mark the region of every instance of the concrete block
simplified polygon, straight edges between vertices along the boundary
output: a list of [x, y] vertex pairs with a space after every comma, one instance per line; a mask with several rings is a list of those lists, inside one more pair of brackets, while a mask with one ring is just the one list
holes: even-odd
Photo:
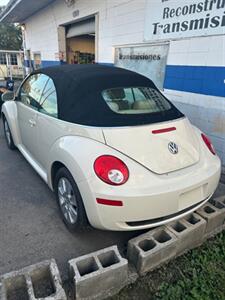
[[0, 279], [0, 300], [33, 300], [37, 299], [48, 300], [66, 300], [67, 298], [64, 289], [62, 288], [62, 284], [61, 279], [57, 265], [54, 259], [50, 259], [27, 267], [18, 271], [11, 272], [2, 276]]
[[189, 215], [180, 220], [172, 222], [167, 225], [167, 227], [170, 231], [174, 233], [177, 238], [177, 244], [176, 255], [180, 255], [185, 252], [202, 244], [204, 239], [204, 235], [206, 227], [206, 222], [201, 216], [194, 213], [193, 213]]
[[223, 226], [224, 226], [225, 218], [225, 205], [224, 205], [220, 202], [214, 201], [216, 200], [211, 200], [211, 203], [207, 203], [197, 211], [197, 215], [198, 214], [204, 218], [207, 221], [205, 233], [206, 238], [220, 231]]
[[221, 203], [225, 208], [225, 195], [221, 196], [213, 198], [212, 198], [208, 201], [213, 205], [217, 207], [218, 207], [218, 203]]
[[128, 242], [128, 260], [136, 267], [137, 271], [141, 276], [152, 270], [157, 267], [169, 260], [176, 255], [176, 251], [177, 239], [174, 233], [170, 231], [164, 226], [157, 228], [152, 230], [133, 239]]
[[76, 299], [105, 299], [115, 294], [128, 283], [128, 261], [124, 258], [122, 258], [116, 245], [111, 247], [107, 248], [73, 259], [69, 261], [70, 271], [72, 277], [74, 282], [74, 295]]

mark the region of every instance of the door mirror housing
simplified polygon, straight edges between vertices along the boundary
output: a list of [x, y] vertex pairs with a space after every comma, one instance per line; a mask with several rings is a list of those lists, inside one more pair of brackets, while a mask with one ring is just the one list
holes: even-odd
[[3, 93], [1, 97], [3, 102], [10, 101], [14, 101], [15, 99], [15, 93], [11, 91], [8, 91], [4, 93], [4, 95]]

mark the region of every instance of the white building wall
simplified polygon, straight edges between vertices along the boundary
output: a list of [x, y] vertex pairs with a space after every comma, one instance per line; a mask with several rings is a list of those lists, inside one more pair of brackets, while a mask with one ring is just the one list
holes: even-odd
[[[168, 98], [175, 102], [176, 106], [186, 114], [192, 122], [192, 123], [200, 128], [209, 135], [216, 149], [219, 156], [221, 157], [223, 165], [223, 171], [225, 171], [225, 93], [223, 97], [219, 97], [210, 95], [165, 89], [165, 93]], [[225, 36], [219, 35], [221, 36], [215, 36], [192, 38], [175, 41], [171, 41], [167, 65], [181, 66], [212, 67], [225, 67]], [[211, 85], [210, 81], [215, 79], [211, 77], [213, 73], [209, 73], [208, 84]], [[225, 84], [225, 75], [223, 84]]]
[[[26, 27], [25, 35], [26, 37], [26, 48], [31, 50], [31, 52], [41, 52], [43, 62], [44, 61], [52, 61], [56, 60], [55, 55], [58, 51], [58, 44], [57, 27], [77, 20], [87, 16], [99, 13], [99, 21], [98, 44], [99, 54], [97, 61], [103, 63], [114, 63], [114, 52], [112, 46], [134, 43], [143, 43], [144, 19], [144, 12], [146, 0], [77, 0], [74, 7], [67, 7], [64, 1], [58, 0], [43, 10], [27, 19], [25, 23]], [[79, 15], [77, 18], [73, 18], [73, 11], [79, 9]]]

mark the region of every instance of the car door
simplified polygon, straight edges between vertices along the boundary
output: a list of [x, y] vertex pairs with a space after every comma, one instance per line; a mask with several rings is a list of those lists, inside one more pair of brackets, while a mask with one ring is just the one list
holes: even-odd
[[38, 146], [37, 133], [38, 129], [37, 118], [37, 112], [40, 107], [40, 102], [43, 91], [47, 81], [46, 75], [40, 74], [35, 74], [28, 77], [22, 85], [19, 92], [18, 97], [17, 105], [18, 117], [18, 121], [21, 138], [23, 150], [27, 152], [32, 158], [36, 160], [38, 155]]
[[39, 146], [38, 152], [37, 159], [42, 168], [46, 169], [48, 161], [48, 157], [50, 152], [51, 147], [56, 140], [60, 137], [63, 132], [64, 127], [63, 129], [60, 125], [60, 121], [57, 119], [58, 115], [57, 98], [55, 86], [52, 79], [48, 76], [47, 82], [43, 91], [40, 102], [40, 106], [38, 110], [38, 114], [37, 119], [38, 129], [37, 136], [39, 143], [38, 148]]

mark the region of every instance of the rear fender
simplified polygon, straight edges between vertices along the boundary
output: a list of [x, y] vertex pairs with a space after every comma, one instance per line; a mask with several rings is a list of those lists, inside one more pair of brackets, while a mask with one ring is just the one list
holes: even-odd
[[50, 188], [53, 188], [53, 185], [51, 177], [51, 171], [53, 163], [57, 161], [61, 163], [66, 166], [73, 176], [77, 184], [86, 180], [88, 180], [93, 176], [95, 176], [93, 168], [93, 164], [96, 158], [101, 155], [107, 153], [112, 154], [111, 148], [102, 143], [88, 138], [77, 136], [66, 136], [58, 139], [53, 145], [48, 155], [49, 156], [47, 160], [49, 162], [48, 169], [48, 180]]
[[48, 179], [49, 188], [53, 189], [53, 183], [51, 177], [51, 170], [54, 162], [60, 162], [69, 170], [75, 180], [82, 195], [87, 213], [96, 210], [96, 201], [95, 196], [100, 193], [101, 194], [105, 193], [113, 196], [115, 189], [116, 188], [105, 183], [98, 178], [94, 171], [94, 162], [99, 156], [106, 155], [110, 155], [115, 156], [122, 160], [128, 167], [130, 173], [129, 180], [126, 185], [117, 186], [117, 191], [124, 195], [132, 194], [134, 187], [139, 186], [141, 189], [143, 186], [143, 193], [149, 186], [149, 181], [153, 182], [156, 176], [146, 168], [122, 153], [114, 149], [103, 143], [87, 138], [79, 136], [66, 136], [58, 139], [52, 146], [48, 154], [46, 161], [48, 161], [48, 165], [46, 166]]
[[72, 175], [78, 187], [82, 197], [88, 218], [91, 224], [94, 224], [93, 216], [96, 216], [98, 213], [95, 201], [91, 187], [88, 182], [92, 177], [96, 176], [94, 172], [93, 167], [94, 162], [97, 157], [103, 154], [112, 154], [111, 149], [102, 143], [87, 138], [76, 136], [67, 136], [59, 139], [54, 143], [48, 155], [49, 155], [48, 159], [49, 163], [47, 167], [48, 177], [48, 181], [49, 187], [53, 190], [53, 182], [51, 172], [54, 162], [59, 162], [65, 166], [69, 171]]
[[[142, 166], [128, 157], [103, 143], [88, 138], [77, 136], [67, 136], [59, 139], [55, 142], [49, 152], [47, 160], [49, 163], [47, 167], [48, 179], [49, 186], [53, 191], [53, 184], [51, 176], [51, 170], [54, 162], [59, 162], [67, 168], [72, 175], [78, 187], [81, 194], [89, 221], [92, 225], [101, 226], [95, 222], [101, 219], [98, 206], [96, 204], [96, 193], [114, 194], [114, 187], [106, 184], [96, 177], [93, 166], [96, 158], [102, 155], [113, 155], [121, 159], [130, 169], [130, 174], [128, 190], [132, 193], [132, 187], [144, 182], [143, 178], [150, 176], [150, 172]], [[127, 190], [126, 186], [120, 187], [122, 195]]]
[[[131, 188], [133, 185], [148, 186], [148, 182], [142, 179], [151, 176], [152, 180], [156, 175], [151, 172], [146, 168], [122, 153], [114, 149], [103, 143], [87, 138], [79, 136], [66, 136], [58, 139], [52, 146], [48, 154], [46, 161], [48, 161], [48, 165], [46, 166], [48, 179], [49, 188], [53, 189], [53, 185], [51, 177], [51, 170], [54, 162], [59, 162], [66, 166], [66, 167], [73, 176], [78, 186], [83, 183], [97, 180], [99, 184], [99, 188], [102, 189], [115, 190], [111, 186], [104, 183], [99, 179], [98, 180], [94, 170], [94, 162], [99, 156], [106, 155], [110, 155], [115, 156], [122, 160], [128, 167], [130, 172], [129, 185]], [[123, 185], [117, 188], [128, 190]], [[91, 187], [95, 192], [95, 187]]]
[[2, 114], [6, 119], [8, 123], [13, 139], [14, 143], [16, 146], [21, 143], [21, 139], [19, 130], [18, 121], [18, 117], [17, 106], [15, 102], [16, 101], [8, 101], [4, 103], [2, 107]]

